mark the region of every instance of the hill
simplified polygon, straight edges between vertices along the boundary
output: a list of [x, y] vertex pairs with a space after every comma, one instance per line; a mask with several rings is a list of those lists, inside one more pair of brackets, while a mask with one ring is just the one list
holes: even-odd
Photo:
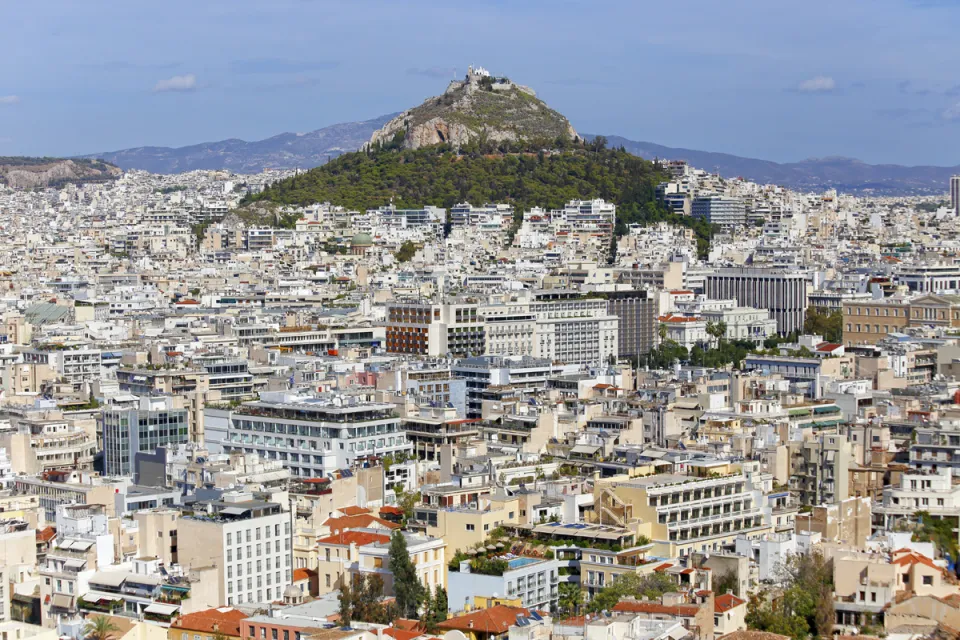
[[628, 224], [670, 221], [695, 229], [703, 250], [711, 233], [706, 222], [666, 212], [655, 203], [655, 186], [666, 178], [658, 166], [623, 151], [603, 148], [598, 142], [587, 145], [570, 142], [551, 151], [538, 150], [521, 142], [509, 143], [469, 142], [456, 151], [448, 144], [421, 147], [415, 150], [402, 149], [402, 141], [393, 144], [344, 155], [325, 165], [269, 186], [262, 192], [246, 199], [245, 204], [265, 202], [300, 205], [326, 201], [360, 210], [385, 205], [392, 201], [399, 207], [431, 205], [449, 208], [459, 202], [509, 202], [515, 206], [518, 223], [523, 211], [535, 206], [558, 208], [571, 199], [603, 198], [618, 205], [617, 234], [624, 233]]
[[428, 98], [421, 105], [405, 111], [392, 119], [372, 135], [369, 145], [386, 144], [402, 139], [404, 148], [415, 149], [425, 146], [446, 143], [458, 147], [474, 140], [498, 143], [537, 140], [575, 139], [577, 134], [567, 119], [540, 100], [532, 89], [512, 82], [508, 79], [490, 77], [485, 71], [470, 69], [464, 80], [451, 82], [441, 96]]
[[[618, 136], [606, 136], [611, 146], [624, 147], [628, 152], [649, 159], [685, 160], [694, 167], [718, 173], [726, 177], [740, 176], [756, 182], [776, 184], [802, 191], [818, 191], [833, 188], [846, 193], [882, 195], [913, 195], [940, 194], [946, 191], [950, 176], [960, 173], [960, 166], [947, 167], [935, 166], [871, 165], [855, 159], [840, 157], [814, 158], [792, 163], [780, 163], [722, 153], [668, 147], [649, 142], [635, 141]], [[585, 134], [586, 139], [592, 139], [593, 135]]]
[[377, 129], [397, 115], [391, 114], [364, 121], [336, 124], [306, 133], [283, 133], [263, 140], [248, 142], [238, 138], [174, 148], [166, 147], [142, 147], [90, 155], [83, 158], [101, 158], [115, 164], [125, 170], [135, 169], [158, 173], [176, 173], [194, 170], [214, 170], [225, 169], [240, 173], [257, 173], [267, 168], [277, 169], [310, 168], [323, 164], [333, 157], [359, 149]]
[[69, 183], [98, 182], [112, 180], [118, 177], [122, 172], [118, 167], [100, 160], [86, 159], [68, 159], [44, 157], [0, 157], [0, 182], [14, 188], [32, 188], [55, 187]]

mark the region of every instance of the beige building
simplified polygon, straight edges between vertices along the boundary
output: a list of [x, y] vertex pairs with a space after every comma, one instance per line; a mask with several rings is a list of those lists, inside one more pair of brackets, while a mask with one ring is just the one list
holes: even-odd
[[180, 512], [175, 509], [158, 509], [139, 511], [134, 514], [134, 518], [137, 523], [140, 555], [146, 557], [156, 557], [166, 566], [178, 563], [178, 520]]
[[860, 548], [865, 548], [867, 539], [872, 533], [872, 499], [868, 497], [848, 498], [837, 504], [821, 505], [816, 506], [808, 513], [801, 513], [796, 516], [796, 532], [820, 532], [823, 541], [842, 542]]
[[798, 496], [802, 505], [816, 505], [839, 502], [849, 497], [849, 470], [855, 459], [853, 448], [845, 436], [828, 433], [819, 433], [812, 439], [790, 444], [792, 450], [790, 487]]

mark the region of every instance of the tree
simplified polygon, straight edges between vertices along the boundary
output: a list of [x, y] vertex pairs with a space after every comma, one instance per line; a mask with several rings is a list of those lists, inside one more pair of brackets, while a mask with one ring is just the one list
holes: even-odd
[[88, 620], [84, 628], [84, 637], [88, 640], [111, 640], [115, 633], [119, 632], [119, 628], [107, 617], [102, 615], [98, 615]]
[[566, 582], [559, 585], [558, 607], [561, 613], [565, 615], [576, 615], [582, 606], [584, 601], [583, 591], [578, 583], [572, 583]]
[[677, 591], [677, 583], [669, 575], [654, 572], [643, 576], [636, 574], [625, 574], [614, 579], [613, 583], [599, 591], [590, 601], [587, 606], [590, 612], [610, 610], [621, 600], [627, 597], [640, 598], [658, 598], [665, 593]]
[[394, 488], [394, 492], [396, 497], [397, 505], [403, 512], [402, 526], [405, 526], [408, 521], [414, 518], [414, 507], [420, 502], [421, 496], [420, 492], [411, 492], [406, 490], [398, 483]]
[[761, 593], [753, 596], [748, 604], [747, 623], [750, 628], [788, 635], [797, 640], [805, 640], [812, 634], [830, 638], [835, 617], [833, 602], [833, 576], [832, 563], [819, 552], [793, 556], [779, 568], [778, 582], [781, 588], [775, 593]]
[[431, 632], [435, 631], [439, 623], [447, 619], [449, 611], [448, 596], [446, 590], [438, 584], [432, 596], [432, 598], [428, 588], [426, 591], [427, 595], [424, 607], [425, 611], [423, 619], [426, 625], [427, 630]]
[[418, 247], [410, 240], [404, 242], [394, 256], [399, 263], [407, 262], [415, 256]]
[[742, 597], [739, 591], [739, 585], [735, 571], [730, 570], [717, 577], [713, 584], [713, 590], [717, 595], [721, 595], [730, 592], [739, 597]]
[[408, 618], [417, 618], [419, 608], [425, 596], [425, 589], [418, 576], [415, 567], [410, 559], [405, 538], [399, 530], [395, 530], [392, 535], [389, 553], [389, 567], [393, 576], [396, 601], [402, 615]]
[[350, 580], [346, 579], [342, 584], [338, 594], [339, 614], [341, 626], [345, 627], [349, 627], [350, 623], [353, 618], [353, 596], [352, 589], [350, 585]]
[[827, 342], [838, 343], [842, 343], [843, 335], [842, 336], [843, 317], [842, 310], [836, 310], [828, 312], [821, 311], [814, 307], [808, 307], [805, 315], [804, 332], [810, 334], [821, 335]]

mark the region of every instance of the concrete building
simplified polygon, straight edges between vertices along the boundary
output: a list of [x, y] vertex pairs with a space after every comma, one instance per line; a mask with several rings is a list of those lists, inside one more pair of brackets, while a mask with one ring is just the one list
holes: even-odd
[[201, 514], [181, 516], [177, 522], [178, 539], [191, 541], [178, 547], [180, 565], [188, 569], [216, 567], [217, 585], [214, 602], [201, 603], [208, 607], [269, 602], [283, 596], [283, 590], [292, 582], [291, 515], [279, 504], [254, 500], [251, 493], [237, 492], [224, 493], [222, 500], [197, 504]]
[[691, 212], [692, 217], [706, 219], [709, 223], [728, 228], [746, 224], [747, 220], [746, 209], [743, 199], [718, 195], [706, 195], [693, 198]]
[[916, 512], [921, 511], [929, 513], [933, 518], [955, 517], [960, 509], [960, 485], [953, 485], [951, 468], [941, 467], [936, 472], [922, 471], [901, 474], [898, 484], [883, 488], [882, 502], [873, 509], [874, 523], [888, 531], [897, 530], [898, 524], [905, 521], [914, 523]]
[[618, 357], [629, 358], [648, 353], [656, 345], [657, 331], [658, 299], [652, 290], [636, 290], [634, 291], [610, 291], [603, 294], [607, 301], [607, 312], [619, 319], [618, 330]]
[[707, 275], [706, 284], [707, 297], [713, 299], [736, 299], [739, 306], [768, 310], [771, 317], [777, 321], [778, 332], [783, 335], [802, 330], [804, 325], [807, 306], [807, 284], [806, 275], [800, 271], [790, 271], [773, 268], [749, 267], [721, 268]]
[[796, 492], [801, 504], [811, 506], [827, 503], [838, 503], [849, 497], [849, 470], [855, 461], [852, 443], [848, 442], [846, 436], [824, 433], [820, 433], [813, 439], [797, 443], [789, 443], [792, 450], [792, 471], [790, 481], [791, 489]]
[[449, 573], [448, 599], [453, 606], [472, 599], [473, 594], [502, 594], [508, 598], [519, 598], [524, 607], [550, 612], [556, 608], [559, 598], [559, 567], [566, 564], [556, 559], [550, 560], [528, 557], [518, 557], [507, 560], [508, 568], [502, 575], [484, 575], [471, 572], [469, 561], [461, 562], [460, 571]]
[[229, 452], [256, 453], [263, 459], [284, 461], [292, 476], [311, 477], [327, 477], [334, 470], [347, 468], [359, 460], [397, 453], [410, 453], [412, 449], [393, 404], [365, 402], [354, 397], [328, 394], [307, 395], [290, 392], [263, 392], [259, 401], [245, 403], [235, 411], [207, 410], [212, 415], [217, 415], [216, 427], [211, 419], [207, 421], [207, 441], [210, 446], [220, 447]]
[[160, 447], [169, 447], [189, 442], [188, 411], [183, 406], [183, 398], [176, 396], [140, 396], [137, 408], [103, 410], [102, 425], [105, 474], [116, 476], [132, 476], [134, 471], [134, 458], [138, 452], [152, 452]]

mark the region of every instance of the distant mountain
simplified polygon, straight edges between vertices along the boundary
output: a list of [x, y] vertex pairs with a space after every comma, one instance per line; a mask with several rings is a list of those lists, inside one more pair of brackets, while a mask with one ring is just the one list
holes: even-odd
[[390, 114], [366, 121], [337, 124], [306, 133], [282, 133], [264, 140], [249, 142], [238, 139], [231, 139], [176, 148], [162, 147], [141, 147], [117, 151], [92, 154], [82, 157], [102, 159], [115, 164], [125, 170], [135, 169], [167, 174], [202, 169], [210, 170], [225, 169], [240, 173], [257, 173], [267, 168], [278, 169], [309, 168], [318, 166], [346, 152], [355, 151], [369, 139], [374, 132], [398, 114]]
[[113, 180], [121, 174], [121, 170], [114, 165], [97, 160], [42, 157], [0, 157], [0, 183], [16, 188], [56, 187], [69, 183], [98, 182]]
[[[729, 154], [668, 147], [648, 142], [634, 141], [618, 136], [607, 136], [608, 146], [623, 147], [629, 152], [647, 159], [655, 158], [685, 160], [694, 167], [718, 173], [726, 177], [742, 177], [761, 183], [772, 183], [799, 190], [823, 190], [832, 188], [848, 193], [881, 195], [938, 194], [947, 192], [950, 176], [960, 174], [960, 167], [881, 165], [871, 165], [855, 159], [840, 157], [815, 158], [789, 163], [781, 163], [737, 156]], [[594, 135], [586, 133], [585, 138], [592, 139]]]

